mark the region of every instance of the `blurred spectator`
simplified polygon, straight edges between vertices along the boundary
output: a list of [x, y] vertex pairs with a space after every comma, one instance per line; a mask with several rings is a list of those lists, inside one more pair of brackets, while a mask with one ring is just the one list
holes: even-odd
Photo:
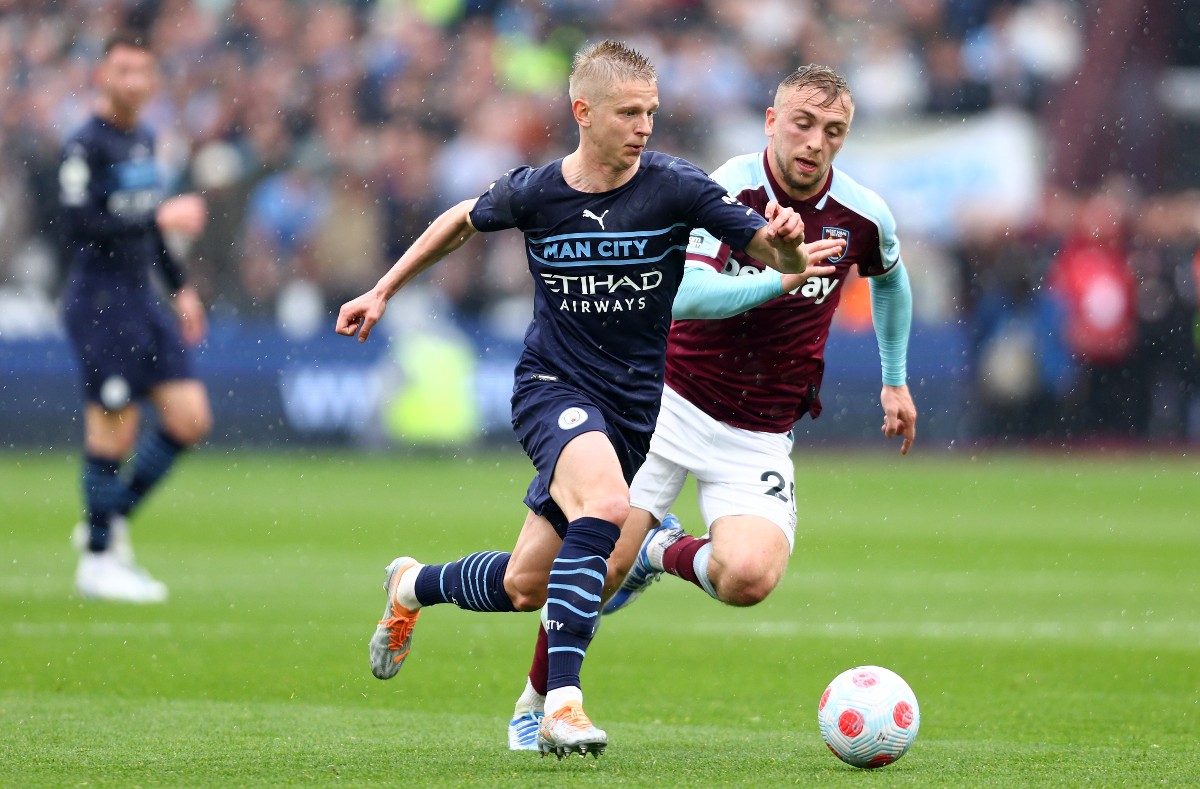
[[1128, 242], [1132, 207], [1127, 184], [1121, 183], [1087, 196], [1077, 205], [1074, 220], [1064, 244], [1051, 263], [1047, 277], [1048, 285], [1064, 306], [1063, 335], [1068, 348], [1080, 366], [1080, 376], [1076, 384], [1073, 435], [1101, 434], [1114, 437], [1131, 437], [1138, 434], [1138, 412], [1143, 407], [1132, 362], [1138, 340], [1137, 307], [1137, 285], [1130, 267]]
[[1140, 405], [1132, 414], [1138, 436], [1159, 441], [1177, 442], [1197, 437], [1190, 434], [1192, 413], [1200, 387], [1200, 361], [1197, 344], [1200, 339], [1200, 325], [1197, 321], [1197, 298], [1200, 293], [1200, 193], [1147, 199], [1133, 229], [1131, 265], [1138, 284], [1136, 308], [1138, 323], [1138, 343], [1133, 356], [1132, 378], [1139, 390], [1134, 401]]
[[[590, 0], [450, 0], [438, 3], [353, 0], [11, 0], [0, 5], [0, 241], [0, 289], [24, 294], [19, 303], [50, 305], [63, 279], [55, 222], [59, 144], [87, 115], [89, 69], [108, 33], [129, 24], [146, 30], [159, 57], [164, 90], [145, 114], [158, 130], [162, 167], [180, 189], [201, 189], [212, 207], [211, 222], [190, 251], [194, 282], [219, 316], [269, 318], [280, 313], [280, 299], [325, 310], [372, 282], [443, 208], [485, 189], [490, 179], [516, 164], [551, 159], [570, 150], [569, 105], [559, 97], [574, 52], [585, 38], [623, 37], [652, 56], [662, 72], [662, 107], [652, 145], [709, 167], [759, 142], [763, 106], [780, 75], [806, 62], [825, 62], [848, 74], [856, 97], [856, 135], [922, 141], [928, 154], [964, 117], [1018, 113], [1045, 128], [1046, 157], [1032, 167], [1058, 196], [1021, 225], [975, 210], [908, 237], [918, 322], [937, 327], [951, 322], [945, 260], [953, 257], [962, 271], [958, 313], [973, 338], [975, 430], [998, 436], [1055, 433], [1069, 414], [1059, 411], [1039, 422], [1042, 401], [1063, 408], [1067, 364], [1047, 346], [1067, 342], [1087, 372], [1076, 393], [1125, 434], [1173, 439], [1196, 434], [1195, 265], [1200, 230], [1194, 189], [1200, 188], [1200, 161], [1192, 143], [1200, 114], [1192, 93], [1200, 82], [1200, 14], [1190, 2], [1093, 0]], [[529, 297], [521, 251], [502, 244], [475, 244], [478, 265], [447, 268], [427, 284], [455, 318], [510, 330], [527, 316]], [[931, 175], [897, 155], [894, 174], [917, 194], [938, 194], [979, 176], [967, 166]], [[1117, 205], [1121, 227], [1096, 227], [1095, 214], [1112, 201], [1112, 189], [1093, 193], [1111, 172], [1133, 180], [1144, 193]], [[1098, 319], [1097, 304], [1109, 308], [1110, 331], [1080, 330], [1080, 316]], [[1028, 375], [988, 373], [1028, 362], [1035, 355]], [[1065, 224], [1077, 204], [1090, 230]], [[1052, 331], [1057, 308], [1068, 322], [1065, 335]], [[1013, 156], [1001, 146], [981, 156]]]
[[1040, 283], [1046, 262], [1037, 253], [1038, 245], [1033, 237], [1023, 237], [1009, 227], [981, 224], [965, 237], [957, 249], [965, 284], [963, 307], [973, 350], [970, 363], [972, 403], [970, 414], [972, 435], [989, 440], [1060, 438], [1064, 433], [1062, 416], [1074, 377], [1074, 368], [1062, 336], [1062, 302]]

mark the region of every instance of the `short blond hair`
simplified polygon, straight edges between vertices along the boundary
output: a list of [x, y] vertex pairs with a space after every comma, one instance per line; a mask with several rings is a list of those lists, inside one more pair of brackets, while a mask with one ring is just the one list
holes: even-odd
[[658, 80], [655, 69], [647, 57], [621, 42], [606, 40], [580, 51], [575, 56], [569, 80], [569, 95], [572, 101], [586, 95], [595, 102], [603, 99], [608, 89], [620, 82], [637, 81], [654, 83]]
[[817, 64], [808, 64], [789, 74], [778, 86], [773, 103], [777, 109], [783, 100], [794, 91], [803, 88], [810, 88], [824, 95], [824, 99], [819, 106], [830, 107], [844, 97], [850, 107], [854, 104], [852, 93], [846, 79], [830, 67]]

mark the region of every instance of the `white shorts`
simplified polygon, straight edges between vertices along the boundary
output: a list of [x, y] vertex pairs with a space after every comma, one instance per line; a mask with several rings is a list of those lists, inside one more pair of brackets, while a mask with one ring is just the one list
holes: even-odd
[[793, 439], [791, 434], [757, 432], [733, 427], [712, 418], [666, 386], [661, 409], [646, 460], [637, 473], [631, 486], [631, 505], [649, 512], [660, 522], [678, 498], [689, 472], [696, 478], [700, 511], [707, 528], [718, 518], [735, 515], [756, 515], [775, 523], [783, 532], [792, 548], [797, 518], [794, 495], [794, 469], [791, 457]]

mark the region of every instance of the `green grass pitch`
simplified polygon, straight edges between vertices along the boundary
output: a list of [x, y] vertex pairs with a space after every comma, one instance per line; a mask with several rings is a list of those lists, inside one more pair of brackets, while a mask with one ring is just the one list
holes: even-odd
[[[605, 757], [559, 761], [505, 750], [505, 725], [529, 664], [536, 614], [471, 614], [446, 605], [426, 612], [415, 635], [413, 654], [398, 678], [380, 683], [369, 674], [365, 644], [382, 609], [383, 567], [398, 553], [444, 562], [479, 548], [510, 549], [521, 521], [529, 463], [518, 454], [423, 458], [341, 453], [266, 454], [208, 449], [190, 455], [133, 523], [139, 559], [172, 589], [168, 605], [145, 608], [80, 602], [71, 591], [74, 559], [67, 537], [78, 511], [77, 457], [67, 453], [0, 454], [0, 786], [267, 786], [313, 784], [421, 786], [1036, 786], [1195, 785], [1200, 779], [1200, 463], [1184, 454], [1127, 456], [946, 454], [902, 457], [887, 453], [796, 453], [801, 524], [786, 580], [766, 603], [744, 611], [723, 607], [679, 579], [666, 578], [629, 610], [605, 619], [584, 669], [587, 710], [611, 738]], [[847, 667], [882, 664], [906, 677], [922, 705], [921, 735], [907, 757], [880, 771], [862, 772], [841, 764], [823, 746], [816, 727], [816, 704], [827, 681]], [[691, 488], [676, 511], [694, 532], [699, 521]]]

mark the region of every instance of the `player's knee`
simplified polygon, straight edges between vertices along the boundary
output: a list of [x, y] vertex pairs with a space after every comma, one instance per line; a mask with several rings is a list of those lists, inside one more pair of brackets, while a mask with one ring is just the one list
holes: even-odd
[[722, 579], [718, 590], [722, 600], [732, 606], [747, 607], [759, 604], [767, 598], [778, 584], [780, 575], [769, 569], [746, 564], [735, 568]]
[[627, 489], [619, 493], [605, 494], [595, 496], [585, 503], [584, 512], [586, 516], [602, 519], [618, 526], [622, 526], [629, 515], [630, 509]]
[[187, 415], [172, 419], [166, 430], [173, 440], [186, 447], [194, 446], [204, 440], [211, 432], [213, 425], [213, 419], [210, 411], [206, 409], [200, 409]]

